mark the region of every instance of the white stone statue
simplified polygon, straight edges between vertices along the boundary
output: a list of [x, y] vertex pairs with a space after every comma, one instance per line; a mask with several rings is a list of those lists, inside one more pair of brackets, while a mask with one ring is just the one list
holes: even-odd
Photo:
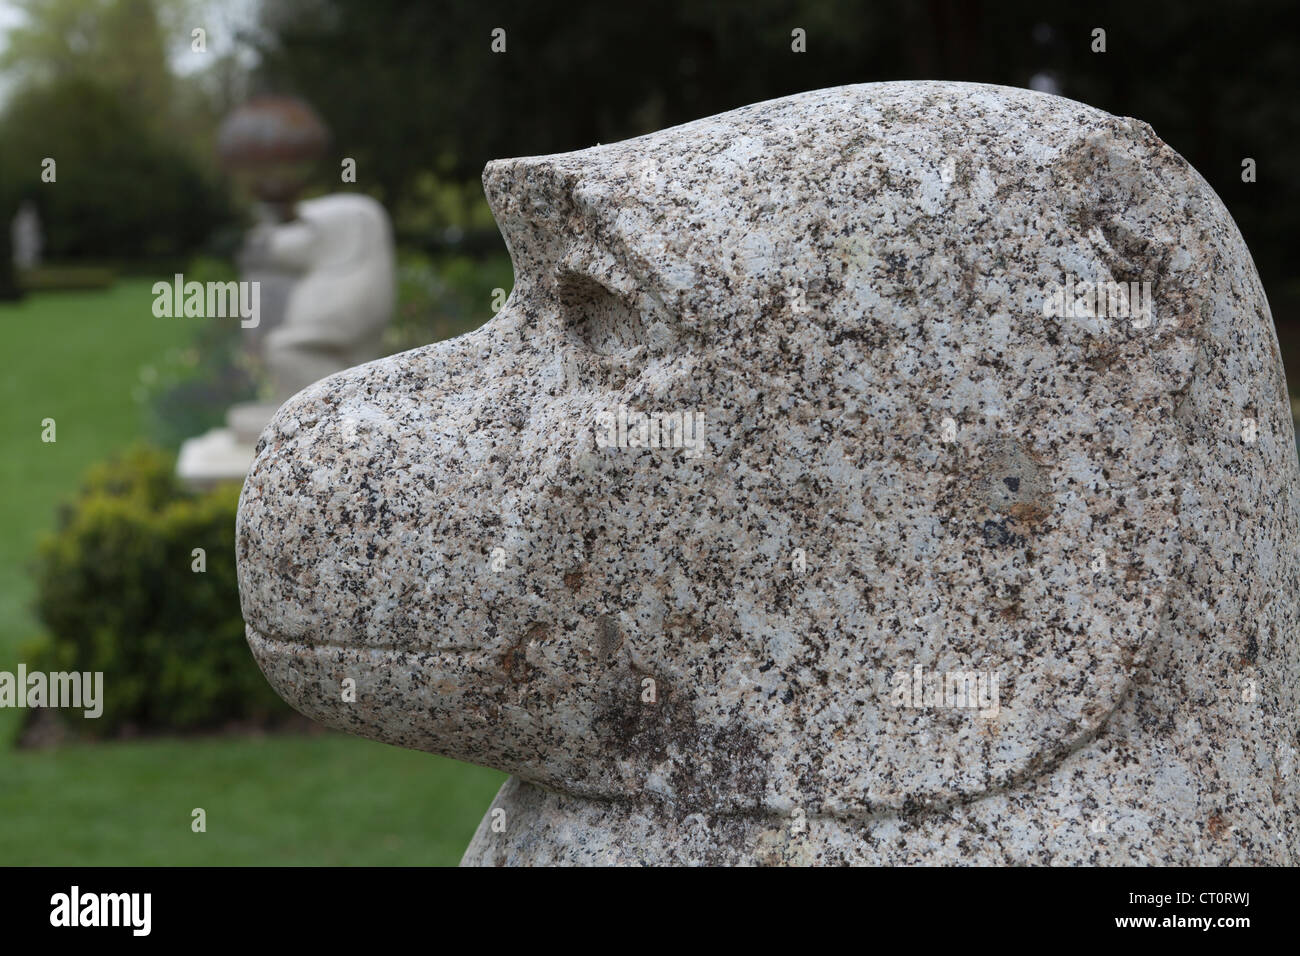
[[241, 442], [254, 443], [277, 408], [297, 391], [342, 369], [361, 364], [380, 356], [382, 335], [392, 315], [395, 295], [395, 252], [388, 215], [377, 201], [360, 194], [337, 194], [298, 203], [296, 220], [273, 226], [264, 225], [267, 260], [277, 267], [302, 273], [290, 292], [284, 319], [266, 337], [262, 351], [272, 387], [271, 401], [239, 405], [232, 409], [227, 420]]
[[32, 269], [40, 266], [43, 237], [39, 214], [33, 201], [26, 200], [20, 206], [11, 224], [12, 262], [17, 269]]
[[256, 440], [278, 407], [301, 388], [339, 371], [379, 357], [383, 332], [392, 315], [395, 296], [395, 252], [389, 219], [381, 204], [362, 194], [336, 194], [298, 203], [296, 219], [282, 224], [259, 224], [254, 244], [260, 248], [260, 267], [301, 274], [290, 290], [284, 316], [259, 342], [272, 391], [270, 400], [242, 403], [228, 410], [227, 426], [185, 443], [178, 464], [179, 475], [196, 486], [243, 477], [251, 460]]

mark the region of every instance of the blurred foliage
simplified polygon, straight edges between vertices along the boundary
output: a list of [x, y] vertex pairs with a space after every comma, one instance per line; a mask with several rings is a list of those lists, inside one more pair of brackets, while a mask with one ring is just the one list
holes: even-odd
[[[31, 198], [38, 207], [44, 234], [44, 255], [51, 260], [130, 255], [141, 258], [170, 256], [196, 249], [217, 226], [232, 215], [222, 191], [180, 149], [150, 127], [131, 104], [94, 79], [77, 77], [23, 90], [13, 98], [0, 122], [0, 141], [4, 144], [2, 176], [9, 205], [19, 198]], [[42, 183], [42, 162], [46, 157], [56, 160], [56, 182]]]
[[[262, 373], [246, 350], [238, 322], [218, 318], [198, 320], [192, 344], [188, 348], [168, 350], [160, 363], [142, 367], [134, 398], [144, 406], [147, 435], [152, 442], [171, 450], [177, 450], [183, 441], [225, 424], [225, 411], [233, 404], [255, 398]], [[239, 276], [228, 261], [209, 257], [195, 257], [183, 270], [187, 280], [203, 283], [235, 281]]]
[[[0, 302], [16, 301], [22, 298], [24, 291], [17, 278], [13, 263], [13, 252], [10, 231], [7, 227], [8, 223], [3, 220], [3, 214], [14, 209], [16, 205], [6, 202], [2, 184], [0, 187]], [[0, 177], [4, 173], [0, 169]]]
[[[88, 735], [100, 736], [123, 730], [187, 730], [219, 726], [231, 720], [266, 720], [289, 712], [268, 685], [248, 651], [239, 603], [234, 557], [237, 484], [202, 494], [191, 494], [178, 485], [170, 456], [139, 446], [122, 457], [91, 469], [75, 502], [60, 511], [55, 532], [42, 541], [37, 562], [37, 611], [50, 636], [34, 670], [104, 672], [103, 717], [87, 721], [79, 711], [59, 711]], [[191, 570], [196, 547], [206, 551], [206, 572]]]
[[[218, 94], [192, 78], [172, 74], [166, 48], [176, 35], [189, 35], [190, 0], [15, 0], [21, 15], [8, 33], [0, 61], [9, 94], [0, 119], [0, 222], [7, 226], [19, 201], [33, 199], [40, 213], [47, 259], [146, 259], [189, 255], [219, 226], [234, 219], [225, 184], [217, 176], [211, 143], [223, 104]], [[58, 178], [52, 183], [41, 180], [43, 159], [55, 159]]]
[[[1294, 148], [1300, 115], [1290, 91], [1300, 82], [1300, 43], [1287, 0], [1252, 0], [1227, 6], [1207, 0], [1159, 0], [1142, 6], [1105, 0], [1085, 5], [1014, 0], [997, 4], [969, 1], [750, 0], [735, 4], [674, 0], [651, 4], [611, 4], [602, 0], [568, 0], [561, 9], [527, 0], [264, 0], [261, 83], [308, 97], [332, 128], [338, 154], [356, 157], [363, 186], [394, 206], [430, 171], [445, 180], [476, 181], [488, 159], [572, 150], [622, 139], [765, 99], [840, 84], [902, 79], [953, 79], [1026, 87], [1036, 76], [1068, 97], [1146, 121], [1205, 176], [1234, 213], [1267, 281], [1290, 271], [1285, 251], [1300, 222], [1300, 154]], [[1241, 183], [1241, 160], [1248, 156], [1258, 160], [1259, 183]], [[491, 32], [498, 26], [507, 29], [506, 53], [491, 52]], [[791, 29], [807, 30], [807, 53], [791, 53]], [[1107, 29], [1107, 53], [1091, 52], [1092, 29]]]
[[109, 268], [93, 266], [53, 266], [43, 265], [36, 268], [20, 271], [17, 276], [19, 284], [26, 291], [80, 291], [105, 289], [111, 287], [116, 278], [114, 271]]
[[489, 209], [480, 183], [476, 181], [462, 182], [443, 179], [426, 170], [415, 174], [407, 191], [399, 199], [392, 210], [395, 228], [400, 232], [415, 233], [434, 230], [452, 224], [459, 230], [478, 229], [496, 230], [495, 222]]
[[17, 90], [40, 89], [78, 79], [91, 79], [108, 90], [157, 134], [161, 134], [185, 153], [189, 160], [210, 173], [216, 169], [213, 147], [218, 121], [246, 96], [246, 67], [238, 52], [188, 49], [179, 58], [189, 60], [183, 73], [174, 72], [168, 55], [190, 45], [191, 31], [200, 24], [215, 36], [231, 27], [220, 6], [200, 0], [8, 0], [20, 14], [5, 38], [0, 67]]
[[499, 232], [478, 180], [460, 181], [440, 177], [427, 170], [417, 174], [410, 184], [387, 208], [393, 220], [395, 236], [400, 246], [425, 250], [439, 257], [448, 253], [481, 257], [490, 257], [503, 253], [503, 247]]
[[511, 289], [513, 273], [509, 257], [503, 253], [480, 260], [465, 256], [443, 256], [435, 259], [421, 253], [410, 251], [400, 255], [398, 266], [398, 294], [394, 318], [386, 334], [385, 347], [390, 352], [401, 351], [459, 335], [478, 327], [492, 317], [494, 298], [502, 302]]
[[0, 65], [27, 88], [47, 86], [75, 77], [95, 77], [106, 88], [119, 92], [147, 115], [164, 116], [170, 107], [173, 81], [167, 62], [164, 39], [154, 0], [11, 0], [21, 15], [7, 34]]

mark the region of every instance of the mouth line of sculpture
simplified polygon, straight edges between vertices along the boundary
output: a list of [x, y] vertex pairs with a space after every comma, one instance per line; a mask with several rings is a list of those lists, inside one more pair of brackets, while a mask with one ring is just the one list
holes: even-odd
[[358, 652], [375, 651], [406, 655], [413, 655], [435, 653], [462, 653], [476, 648], [457, 645], [400, 646], [393, 644], [369, 643], [343, 643], [335, 641], [321, 641], [299, 638], [289, 638], [274, 632], [254, 627], [245, 622], [246, 633], [270, 645], [285, 649], [293, 647], [301, 647], [317, 650]]

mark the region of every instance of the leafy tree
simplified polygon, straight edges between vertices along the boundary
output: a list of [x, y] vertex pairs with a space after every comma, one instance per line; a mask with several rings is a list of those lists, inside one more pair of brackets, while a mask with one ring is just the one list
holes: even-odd
[[[23, 90], [12, 100], [0, 126], [0, 136], [13, 188], [36, 199], [45, 228], [45, 253], [50, 259], [86, 257], [125, 259], [176, 256], [193, 250], [229, 215], [223, 193], [206, 179], [182, 150], [153, 131], [138, 111], [108, 88], [91, 79], [74, 77]], [[57, 181], [41, 183], [42, 160], [47, 157], [56, 161]], [[7, 224], [13, 213], [0, 217]]]
[[36, 87], [77, 78], [91, 77], [139, 109], [142, 114], [165, 120], [170, 113], [172, 77], [167, 64], [165, 44], [154, 0], [17, 0], [12, 4], [22, 12], [22, 20], [10, 31], [4, 51], [0, 56], [0, 66], [19, 78], [20, 88]]
[[[200, 83], [172, 76], [167, 57], [169, 37], [188, 41], [193, 0], [15, 0], [24, 18], [9, 34], [0, 64], [16, 81], [0, 121], [5, 185], [0, 185], [0, 225], [7, 227], [21, 198], [35, 199], [45, 225], [47, 256], [128, 259], [178, 255], [194, 249], [230, 213], [215, 174], [211, 140], [219, 118], [209, 106]], [[48, 156], [57, 162], [58, 179], [53, 184], [40, 182], [40, 162]]]
[[[1053, 82], [1061, 93], [1121, 115], [1140, 116], [1202, 172], [1229, 205], [1267, 278], [1289, 274], [1284, 252], [1300, 224], [1300, 155], [1292, 147], [1300, 118], [1284, 93], [1300, 82], [1300, 52], [1285, 0], [1251, 0], [1227, 8], [1210, 0], [1158, 0], [1143, 7], [1107, 0], [1085, 5], [1016, 0], [994, 5], [967, 1], [750, 0], [740, 3], [664, 0], [650, 5], [571, 0], [561, 5], [519, 0], [264, 0], [261, 80], [268, 88], [301, 94], [319, 110], [334, 133], [337, 155], [356, 157], [363, 184], [391, 204], [427, 174], [473, 181], [491, 158], [571, 150], [620, 139], [761, 100], [825, 86], [896, 79], [954, 79], [1019, 86]], [[1240, 182], [1241, 159], [1255, 157], [1261, 171], [1258, 187]], [[1107, 28], [1107, 52], [1092, 52], [1092, 29]], [[491, 31], [506, 29], [506, 53], [490, 51]], [[793, 53], [791, 31], [806, 30], [807, 53]]]

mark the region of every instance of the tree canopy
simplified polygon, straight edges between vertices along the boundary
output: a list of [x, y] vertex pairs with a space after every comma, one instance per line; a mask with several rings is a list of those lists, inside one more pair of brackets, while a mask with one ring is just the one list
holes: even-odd
[[[1228, 8], [1213, 2], [1161, 0], [1142, 6], [1110, 2], [1054, 5], [1020, 0], [993, 5], [964, 1], [752, 0], [735, 4], [677, 0], [638, 5], [582, 0], [553, 4], [524, 0], [446, 0], [436, 4], [398, 0], [266, 0], [262, 9], [260, 82], [269, 89], [302, 94], [320, 111], [333, 132], [338, 156], [352, 156], [375, 193], [390, 203], [431, 170], [441, 176], [476, 180], [488, 159], [577, 149], [620, 139], [768, 98], [825, 86], [892, 79], [958, 79], [1018, 86], [1043, 85], [1110, 112], [1142, 118], [1204, 174], [1229, 205], [1268, 274], [1283, 270], [1282, 252], [1300, 217], [1300, 157], [1292, 147], [1298, 118], [1282, 90], [1296, 89], [1300, 66], [1295, 32], [1278, 28], [1290, 12], [1284, 0], [1255, 0]], [[1247, 187], [1239, 177], [1243, 157], [1255, 158], [1268, 189]], [[792, 52], [792, 30], [806, 30], [806, 53]], [[505, 53], [492, 52], [492, 30], [505, 29]], [[1106, 52], [1093, 52], [1093, 29], [1106, 29]]]

